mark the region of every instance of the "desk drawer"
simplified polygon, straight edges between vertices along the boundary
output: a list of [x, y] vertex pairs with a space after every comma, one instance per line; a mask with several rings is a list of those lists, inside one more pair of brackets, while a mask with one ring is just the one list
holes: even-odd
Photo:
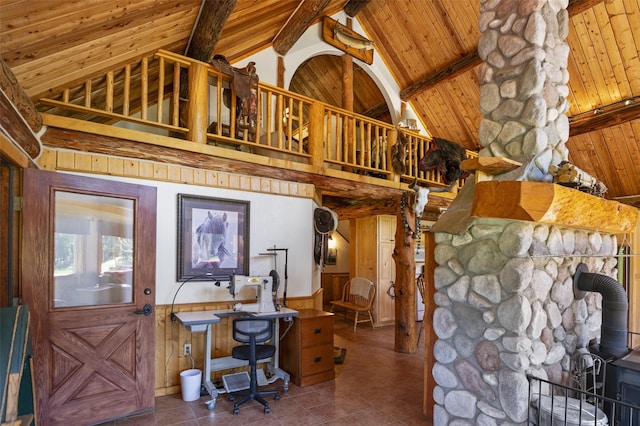
[[314, 347], [303, 349], [301, 353], [302, 375], [305, 376], [311, 375], [330, 370], [333, 371], [334, 363], [333, 346], [325, 345], [323, 346]]
[[333, 344], [333, 317], [320, 317], [318, 318], [311, 318], [301, 322], [302, 347], [307, 348], [319, 345]]

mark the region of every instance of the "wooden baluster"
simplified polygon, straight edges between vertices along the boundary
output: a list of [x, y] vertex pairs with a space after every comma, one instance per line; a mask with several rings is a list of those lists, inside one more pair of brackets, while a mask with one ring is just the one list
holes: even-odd
[[141, 119], [147, 120], [148, 114], [148, 57], [143, 57], [141, 65]]
[[164, 69], [165, 63], [163, 57], [160, 57], [159, 60], [158, 81], [157, 116], [157, 122], [162, 124], [163, 109], [164, 87], [165, 76]]
[[128, 116], [130, 108], [130, 97], [131, 75], [131, 67], [128, 63], [125, 67], [124, 83], [123, 92], [123, 115]]
[[176, 126], [180, 125], [179, 117], [180, 113], [180, 78], [181, 68], [179, 62], [174, 62], [173, 76], [172, 105], [172, 125]]
[[273, 105], [273, 93], [270, 91], [266, 91], [266, 116], [267, 118], [265, 122], [265, 145], [270, 146], [271, 144], [272, 122], [271, 117], [275, 117], [275, 121], [282, 120], [282, 116], [276, 112], [275, 115], [272, 115]]
[[113, 103], [114, 81], [114, 75], [113, 71], [109, 71], [106, 75], [106, 82], [105, 105], [105, 111], [109, 112], [113, 112]]
[[92, 94], [92, 80], [88, 79], [90, 80], [86, 80], [85, 85], [85, 107], [90, 108], [92, 99], [91, 100]]
[[[291, 140], [293, 135], [294, 108], [293, 107], [293, 98], [288, 98], [288, 111], [289, 111], [287, 123], [287, 138], [286, 142], [290, 150], [292, 144]], [[278, 144], [278, 148], [283, 149], [284, 145], [283, 141]]]

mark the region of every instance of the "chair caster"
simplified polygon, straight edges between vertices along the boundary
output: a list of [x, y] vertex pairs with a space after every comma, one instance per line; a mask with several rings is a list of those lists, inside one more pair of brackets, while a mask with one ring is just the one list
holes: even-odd
[[270, 412], [270, 408], [267, 404], [264, 408], [264, 414], [269, 414]]
[[280, 396], [279, 394], [275, 394], [274, 399], [274, 400], [278, 401], [280, 400]]
[[231, 395], [229, 395], [229, 401], [233, 401], [235, 400], [235, 396]]
[[233, 412], [234, 416], [235, 415], [239, 414], [239, 410], [240, 411], [238, 407], [234, 407]]

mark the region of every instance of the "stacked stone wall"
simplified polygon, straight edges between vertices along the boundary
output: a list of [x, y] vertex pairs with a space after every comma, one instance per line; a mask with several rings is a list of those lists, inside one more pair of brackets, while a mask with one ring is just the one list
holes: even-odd
[[480, 108], [484, 117], [479, 126], [479, 137], [482, 148], [478, 154], [482, 157], [503, 157], [532, 163], [524, 179], [532, 181], [550, 181], [549, 166], [568, 160], [566, 144], [569, 136], [568, 103], [566, 98], [569, 94], [567, 66], [569, 47], [565, 40], [568, 33], [568, 0], [481, 0], [479, 24], [482, 33], [478, 45], [479, 56], [484, 62], [480, 69]]
[[616, 278], [616, 236], [534, 223], [493, 219], [476, 219], [467, 232], [461, 235], [437, 233], [435, 255], [438, 266], [435, 271], [435, 301], [438, 306], [434, 314], [433, 327], [438, 338], [434, 347], [435, 364], [432, 373], [437, 385], [434, 390], [434, 424], [479, 425], [526, 424], [528, 405], [528, 384], [525, 373], [558, 383], [567, 383], [571, 357], [577, 353], [587, 351], [589, 343], [600, 336], [602, 298], [599, 293], [588, 293], [584, 299], [574, 299], [573, 276], [578, 265], [585, 262], [590, 271]]

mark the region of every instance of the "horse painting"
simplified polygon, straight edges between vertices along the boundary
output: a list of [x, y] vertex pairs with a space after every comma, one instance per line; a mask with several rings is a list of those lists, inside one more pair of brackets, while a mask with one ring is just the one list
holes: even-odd
[[213, 214], [209, 210], [204, 220], [196, 229], [193, 236], [192, 257], [192, 268], [204, 268], [208, 267], [219, 268], [224, 259], [231, 255], [225, 246], [227, 235], [227, 231], [229, 224], [227, 218], [227, 213], [217, 213]]

